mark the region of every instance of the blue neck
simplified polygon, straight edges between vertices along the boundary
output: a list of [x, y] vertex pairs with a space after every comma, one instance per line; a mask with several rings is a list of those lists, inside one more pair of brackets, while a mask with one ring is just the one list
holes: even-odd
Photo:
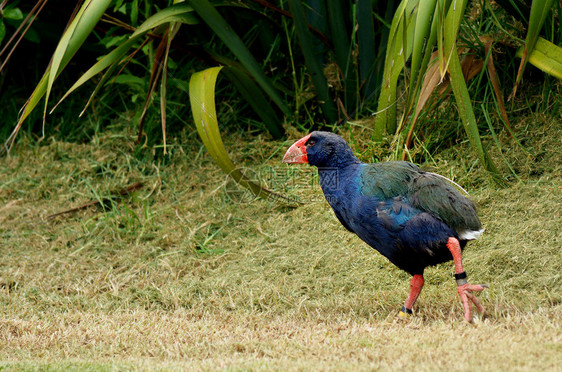
[[351, 189], [356, 189], [360, 185], [350, 184], [358, 181], [357, 175], [363, 163], [362, 164], [356, 157], [357, 162], [351, 162], [345, 166], [331, 167], [319, 167], [318, 172], [321, 186], [323, 191], [326, 196], [331, 196], [338, 197], [342, 196], [345, 192], [349, 192], [351, 186]]

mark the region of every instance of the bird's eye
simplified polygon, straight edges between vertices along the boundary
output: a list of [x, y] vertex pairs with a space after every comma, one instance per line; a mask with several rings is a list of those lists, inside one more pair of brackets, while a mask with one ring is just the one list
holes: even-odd
[[307, 140], [306, 146], [308, 147], [313, 146], [315, 145], [315, 141], [313, 140], [309, 140], [308, 142]]

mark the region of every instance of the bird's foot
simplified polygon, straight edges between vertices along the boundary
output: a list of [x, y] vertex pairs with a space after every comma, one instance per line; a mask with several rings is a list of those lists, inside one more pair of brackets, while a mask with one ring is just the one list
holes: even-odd
[[457, 286], [457, 290], [461, 298], [465, 312], [465, 320], [471, 324], [473, 318], [472, 311], [472, 306], [471, 302], [475, 305], [479, 312], [485, 317], [487, 314], [485, 310], [478, 300], [473, 292], [482, 292], [485, 288], [489, 288], [488, 285], [483, 284], [479, 285], [473, 285], [467, 282]]
[[406, 308], [404, 305], [398, 314], [398, 317], [401, 319], [405, 319], [411, 316], [413, 312], [411, 311], [413, 310]]

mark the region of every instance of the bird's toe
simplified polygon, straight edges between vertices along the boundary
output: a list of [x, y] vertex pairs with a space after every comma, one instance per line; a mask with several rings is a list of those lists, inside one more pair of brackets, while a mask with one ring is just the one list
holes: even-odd
[[470, 283], [466, 283], [458, 286], [457, 290], [461, 298], [465, 312], [465, 320], [470, 323], [472, 323], [473, 316], [472, 315], [472, 303], [482, 315], [484, 317], [486, 317], [487, 313], [476, 296], [475, 296], [473, 292], [479, 292], [490, 287], [487, 285], [471, 285]]

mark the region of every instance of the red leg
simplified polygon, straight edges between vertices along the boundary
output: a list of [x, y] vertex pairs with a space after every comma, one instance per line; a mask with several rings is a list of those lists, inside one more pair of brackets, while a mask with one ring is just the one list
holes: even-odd
[[479, 292], [489, 287], [486, 285], [471, 285], [466, 279], [466, 274], [463, 268], [461, 250], [459, 242], [456, 238], [450, 237], [447, 243], [447, 247], [451, 253], [454, 261], [457, 284], [457, 290], [461, 298], [465, 312], [465, 320], [468, 322], [472, 322], [472, 310], [470, 300], [484, 316], [486, 314], [485, 310], [482, 306], [479, 301], [472, 292]]
[[424, 279], [422, 274], [417, 274], [412, 277], [410, 284], [410, 293], [408, 297], [405, 302], [404, 306], [399, 313], [399, 317], [403, 318], [408, 315], [412, 314], [412, 310], [413, 306], [419, 295], [423, 287], [424, 283]]

